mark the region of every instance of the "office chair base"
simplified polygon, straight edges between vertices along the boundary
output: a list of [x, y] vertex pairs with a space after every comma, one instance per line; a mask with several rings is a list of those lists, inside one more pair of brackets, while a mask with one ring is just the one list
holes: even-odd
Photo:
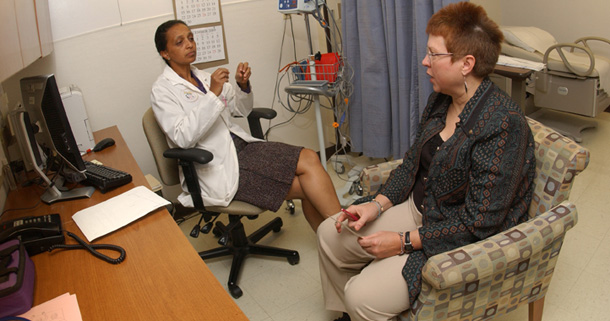
[[229, 215], [230, 223], [226, 226], [223, 224], [218, 224], [214, 230], [215, 234], [222, 232], [222, 239], [228, 232], [228, 239], [224, 246], [198, 253], [203, 260], [224, 256], [233, 255], [233, 260], [227, 285], [230, 293], [235, 298], [241, 297], [243, 293], [237, 284], [238, 277], [246, 257], [251, 254], [258, 255], [280, 257], [285, 257], [291, 265], [298, 264], [300, 259], [298, 251], [296, 251], [279, 248], [256, 244], [259, 240], [272, 231], [279, 232], [283, 224], [281, 218], [277, 217], [247, 237], [239, 215]]

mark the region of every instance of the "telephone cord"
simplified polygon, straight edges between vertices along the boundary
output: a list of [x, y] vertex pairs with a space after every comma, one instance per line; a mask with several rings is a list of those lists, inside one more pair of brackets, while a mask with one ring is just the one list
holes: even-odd
[[[47, 250], [50, 252], [55, 249], [61, 248], [62, 249], [85, 249], [98, 258], [112, 264], [119, 264], [124, 261], [126, 255], [126, 251], [121, 247], [116, 245], [106, 244], [89, 244], [84, 241], [74, 234], [70, 232], [66, 231], [66, 234], [76, 240], [80, 244], [59, 244], [53, 245]], [[115, 251], [120, 254], [118, 258], [112, 258], [104, 254], [100, 253], [97, 249], [103, 249]]]

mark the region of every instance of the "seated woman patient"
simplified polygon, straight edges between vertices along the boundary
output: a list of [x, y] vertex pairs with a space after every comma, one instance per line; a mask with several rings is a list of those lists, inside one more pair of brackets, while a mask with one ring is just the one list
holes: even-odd
[[434, 88], [420, 121], [415, 142], [406, 153], [402, 164], [394, 170], [377, 193], [346, 209], [358, 218], [346, 223], [364, 237], [358, 237], [351, 233], [341, 233], [341, 222], [348, 218], [343, 212], [334, 216], [339, 222], [328, 219], [321, 224], [318, 231], [321, 277], [326, 309], [345, 312], [338, 320], [388, 320], [410, 309], [420, 292], [422, 268], [429, 257], [484, 239], [525, 221], [531, 199], [535, 169], [534, 142], [531, 132], [519, 106], [491, 82], [488, 76], [493, 70], [498, 58], [503, 35], [496, 24], [488, 18], [483, 8], [466, 1], [444, 7], [432, 16], [427, 25], [427, 53], [422, 62]]
[[[286, 199], [301, 199], [304, 215], [315, 232], [324, 219], [340, 211], [340, 205], [331, 180], [314, 151], [277, 142], [265, 142], [251, 136], [231, 121], [231, 116], [247, 116], [253, 108], [253, 95], [250, 83], [251, 69], [247, 62], [238, 64], [235, 79], [238, 87], [234, 88], [229, 82], [229, 70], [220, 67], [211, 74], [190, 65], [196, 60], [196, 46], [192, 32], [183, 21], [171, 20], [160, 25], [156, 31], [155, 42], [157, 50], [167, 65], [152, 87], [151, 102], [156, 119], [165, 133], [170, 147], [207, 149], [215, 156], [211, 162], [197, 167], [204, 205], [226, 206], [233, 200], [243, 201], [271, 211], [277, 211]], [[177, 199], [185, 206], [193, 206], [180, 171], [183, 192]]]

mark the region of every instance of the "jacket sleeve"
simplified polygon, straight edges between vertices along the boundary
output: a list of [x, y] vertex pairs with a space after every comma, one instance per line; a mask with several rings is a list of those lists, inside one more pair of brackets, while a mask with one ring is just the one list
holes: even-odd
[[153, 87], [151, 96], [152, 108], [159, 124], [169, 139], [177, 146], [181, 148], [190, 148], [195, 147], [198, 141], [206, 134], [219, 118], [221, 113], [225, 107], [225, 103], [211, 92], [198, 98], [196, 107], [186, 112], [179, 97], [169, 88], [170, 84], [156, 83]]
[[227, 87], [230, 92], [225, 96], [229, 97], [233, 97], [227, 102], [233, 117], [247, 117], [252, 110], [253, 106], [253, 92], [251, 87], [249, 93], [244, 92], [237, 86], [233, 87], [231, 84], [226, 84], [223, 89], [223, 93]]
[[[487, 128], [489, 132], [478, 139], [471, 151], [471, 165], [469, 171], [468, 184], [464, 204], [456, 215], [452, 215], [444, 220], [427, 224], [419, 229], [424, 251], [428, 256], [461, 246], [465, 241], [469, 243], [484, 239], [501, 231], [517, 192], [523, 183], [524, 175], [527, 171], [528, 166], [532, 166], [526, 159], [526, 152], [529, 142], [529, 129], [527, 123], [519, 114], [505, 114], [496, 121], [489, 123]], [[435, 205], [426, 211], [438, 211]]]

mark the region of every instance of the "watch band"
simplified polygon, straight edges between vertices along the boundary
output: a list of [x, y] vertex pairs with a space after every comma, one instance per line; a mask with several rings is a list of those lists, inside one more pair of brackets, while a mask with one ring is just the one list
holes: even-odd
[[413, 252], [414, 250], [413, 246], [410, 240], [410, 232], [408, 231], [404, 233], [404, 247], [403, 245], [404, 254], [409, 254]]

